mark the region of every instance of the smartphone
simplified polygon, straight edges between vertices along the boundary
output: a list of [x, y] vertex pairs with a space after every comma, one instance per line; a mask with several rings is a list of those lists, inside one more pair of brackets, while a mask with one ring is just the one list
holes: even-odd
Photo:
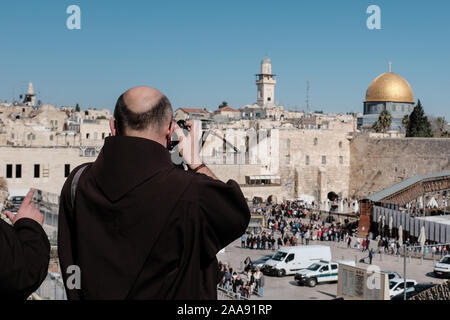
[[[179, 120], [178, 119], [177, 124], [181, 129], [185, 130], [190, 131], [190, 129], [187, 125], [185, 120]], [[179, 143], [179, 141], [177, 140], [173, 140], [167, 145], [167, 149], [170, 151], [172, 151]]]
[[40, 204], [38, 203], [42, 202], [42, 191], [38, 189], [35, 189], [34, 194], [33, 192], [32, 201], [36, 204]]

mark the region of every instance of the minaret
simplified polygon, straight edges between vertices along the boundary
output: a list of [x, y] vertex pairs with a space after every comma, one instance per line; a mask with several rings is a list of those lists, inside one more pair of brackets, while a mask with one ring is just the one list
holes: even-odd
[[276, 82], [275, 78], [276, 74], [272, 74], [272, 70], [271, 61], [267, 56], [261, 63], [261, 67], [260, 74], [256, 74], [257, 80], [256, 78], [257, 92], [257, 104], [262, 107], [266, 107], [269, 106], [274, 105], [274, 91]]
[[35, 105], [35, 97], [33, 84], [30, 82], [28, 87], [28, 91], [26, 95], [25, 96], [24, 102], [26, 105], [34, 107]]

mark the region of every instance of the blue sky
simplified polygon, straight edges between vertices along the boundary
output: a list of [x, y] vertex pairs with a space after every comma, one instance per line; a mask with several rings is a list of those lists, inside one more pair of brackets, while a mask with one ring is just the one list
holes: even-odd
[[[444, 116], [450, 121], [450, 25], [449, 21], [450, 1], [444, 0], [424, 1], [399, 0], [285, 1], [246, 0], [210, 1], [137, 1], [76, 0], [32, 1], [17, 0], [0, 2], [0, 99], [12, 100], [13, 94], [25, 89], [28, 81], [32, 81], [42, 101], [59, 105], [73, 105], [78, 102], [82, 107], [113, 108], [117, 97], [128, 88], [142, 84], [154, 86], [167, 94], [176, 109], [182, 106], [215, 108], [225, 99], [233, 108], [256, 102], [256, 90], [254, 74], [258, 72], [260, 62], [266, 55], [271, 58], [274, 72], [278, 75], [276, 98], [279, 104], [304, 110], [306, 95], [306, 79], [310, 80], [311, 109], [320, 109], [326, 112], [361, 112], [366, 88], [376, 76], [388, 70], [388, 62], [392, 61], [394, 71], [407, 79], [413, 88], [415, 98], [421, 99], [427, 113]], [[66, 8], [73, 3], [81, 7], [82, 30], [68, 30], [66, 26]], [[380, 5], [382, 30], [368, 30], [366, 26], [366, 8], [372, 4]]]

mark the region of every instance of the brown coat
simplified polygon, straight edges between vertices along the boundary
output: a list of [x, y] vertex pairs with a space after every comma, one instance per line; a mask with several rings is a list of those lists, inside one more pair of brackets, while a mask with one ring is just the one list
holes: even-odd
[[62, 190], [59, 218], [58, 250], [65, 284], [69, 275], [65, 272], [70, 265], [78, 265], [81, 270], [81, 289], [66, 290], [69, 299], [217, 299], [217, 252], [242, 235], [246, 230], [250, 217], [249, 209], [237, 183], [231, 180], [225, 183], [202, 174], [181, 170], [172, 163], [169, 152], [161, 145], [151, 140], [133, 137], [107, 137], [103, 148], [96, 161], [83, 172], [77, 187], [75, 210], [71, 207], [70, 186], [77, 168], [71, 173]]

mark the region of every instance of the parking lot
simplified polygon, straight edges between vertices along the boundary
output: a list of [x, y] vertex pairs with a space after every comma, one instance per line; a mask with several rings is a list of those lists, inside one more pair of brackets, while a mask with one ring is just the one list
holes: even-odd
[[[294, 275], [281, 278], [265, 275], [264, 297], [259, 297], [252, 294], [251, 299], [286, 300], [327, 300], [336, 298], [337, 284], [335, 283], [318, 284], [316, 287], [299, 286], [294, 280]], [[266, 250], [246, 249], [240, 248], [240, 238], [225, 248], [225, 253], [219, 253], [217, 257], [219, 261], [226, 263], [232, 266], [234, 270], [239, 272], [243, 270], [243, 262], [248, 255], [253, 260], [276, 251]], [[441, 283], [446, 280], [433, 277], [432, 273], [435, 262], [432, 260], [423, 260], [411, 258], [407, 258], [407, 278], [416, 280], [419, 283]], [[368, 253], [357, 249], [352, 248], [348, 249], [345, 243], [341, 242], [317, 241], [311, 241], [310, 244], [317, 244], [330, 246], [333, 260], [357, 260], [356, 266], [368, 267], [368, 264], [359, 263], [360, 258], [367, 257]], [[378, 266], [384, 271], [395, 271], [403, 277], [403, 257], [394, 256], [382, 254], [375, 254], [372, 264]]]

